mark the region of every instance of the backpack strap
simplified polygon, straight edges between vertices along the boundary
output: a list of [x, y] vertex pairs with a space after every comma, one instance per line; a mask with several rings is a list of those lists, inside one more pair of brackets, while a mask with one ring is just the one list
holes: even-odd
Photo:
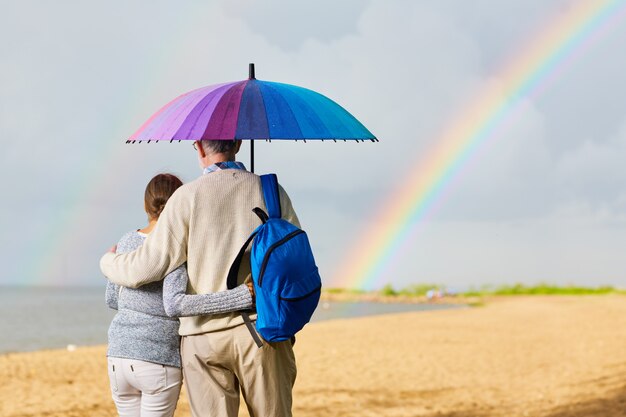
[[227, 278], [227, 289], [233, 289], [237, 287], [237, 279], [240, 265], [246, 250], [250, 243], [256, 235], [256, 232], [253, 232], [248, 238], [241, 248], [235, 259], [231, 265]]
[[[235, 259], [231, 265], [227, 278], [227, 289], [233, 289], [237, 287], [237, 280], [239, 268], [244, 255], [246, 250], [255, 236], [258, 232], [254, 231], [248, 238], [241, 248]], [[267, 222], [268, 218], [267, 214], [263, 210], [256, 206], [252, 211], [259, 217], [263, 224]]]
[[265, 202], [268, 212], [269, 218], [280, 218], [282, 217], [280, 204], [278, 183], [276, 174], [267, 174], [261, 176], [261, 183]]
[[260, 348], [264, 345], [257, 331], [249, 316], [249, 313], [245, 311], [242, 311], [241, 314], [245, 324], [250, 333], [258, 348]]
[[[237, 285], [237, 278], [240, 265], [245, 252], [250, 243], [258, 232], [253, 232], [248, 238], [241, 248], [230, 268], [227, 279], [227, 289], [235, 289]], [[259, 348], [263, 346], [263, 344], [251, 320], [247, 311], [240, 311], [245, 324], [256, 344]], [[261, 209], [255, 208], [255, 212], [262, 220], [264, 222], [263, 218], [256, 210], [258, 209], [261, 213], [266, 214]]]

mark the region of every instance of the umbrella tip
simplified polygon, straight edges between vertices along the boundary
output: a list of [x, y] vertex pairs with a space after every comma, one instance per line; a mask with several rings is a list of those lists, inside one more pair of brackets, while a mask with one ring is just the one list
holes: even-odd
[[254, 63], [249, 63], [249, 79], [251, 80], [255, 79], [255, 68]]

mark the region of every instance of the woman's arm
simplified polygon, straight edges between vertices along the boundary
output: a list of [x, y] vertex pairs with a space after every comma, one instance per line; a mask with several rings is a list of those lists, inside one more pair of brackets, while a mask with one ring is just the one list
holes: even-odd
[[163, 289], [163, 296], [164, 308], [167, 315], [171, 317], [182, 317], [222, 313], [244, 310], [252, 308], [253, 304], [252, 296], [250, 290], [245, 283], [231, 290], [222, 291], [215, 293], [192, 295], [186, 293], [188, 278], [186, 266], [182, 265], [167, 275], [164, 280]]
[[105, 300], [109, 308], [117, 310], [118, 308], [118, 296], [120, 287], [116, 284], [109, 281], [107, 281]]

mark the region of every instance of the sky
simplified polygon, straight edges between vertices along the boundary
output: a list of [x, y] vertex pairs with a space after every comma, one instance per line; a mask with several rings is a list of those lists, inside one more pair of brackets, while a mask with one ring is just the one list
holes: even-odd
[[[345, 107], [381, 140], [377, 143], [258, 143], [255, 149], [256, 173], [275, 172], [289, 194], [313, 247], [325, 286], [332, 287], [347, 283], [337, 272], [348, 259], [348, 253], [369, 237], [362, 234], [391, 203], [393, 191], [401, 187], [448, 126], [487, 85], [498, 82], [502, 67], [516, 57], [547, 23], [584, 0], [435, 1], [357, 0], [302, 2], [272, 0], [88, 2], [2, 1], [0, 64], [0, 262], [0, 284], [41, 285], [105, 285], [98, 267], [98, 258], [126, 232], [146, 225], [142, 192], [153, 174], [172, 171], [187, 182], [201, 175], [191, 143], [124, 144], [126, 139], [154, 112], [177, 95], [203, 86], [247, 78], [248, 62], [255, 62], [257, 79], [296, 84], [322, 93]], [[626, 104], [626, 24], [609, 29], [557, 76], [542, 94], [528, 99], [519, 115], [505, 132], [481, 148], [446, 190], [433, 211], [411, 232], [404, 249], [385, 270], [363, 285], [371, 289], [390, 284], [397, 288], [423, 283], [436, 283], [458, 288], [519, 283], [626, 287], [623, 249], [626, 245]], [[244, 144], [239, 159], [249, 164], [249, 148]]]

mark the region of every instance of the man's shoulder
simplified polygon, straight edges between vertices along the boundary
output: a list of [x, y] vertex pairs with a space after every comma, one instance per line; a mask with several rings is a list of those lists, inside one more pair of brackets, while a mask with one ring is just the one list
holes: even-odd
[[209, 174], [205, 174], [194, 180], [186, 184], [182, 188], [186, 186], [188, 187], [188, 192], [192, 192], [200, 188], [206, 187], [207, 185], [225, 182], [253, 182], [260, 183], [260, 177], [257, 175], [248, 171], [235, 169], [218, 170]]
[[223, 201], [224, 198], [234, 197], [235, 200], [253, 195], [261, 195], [260, 179], [258, 175], [242, 170], [227, 169], [205, 174], [179, 187], [171, 198], [172, 205], [177, 206], [194, 205], [199, 201], [207, 201], [207, 197], [212, 197], [208, 201]]

